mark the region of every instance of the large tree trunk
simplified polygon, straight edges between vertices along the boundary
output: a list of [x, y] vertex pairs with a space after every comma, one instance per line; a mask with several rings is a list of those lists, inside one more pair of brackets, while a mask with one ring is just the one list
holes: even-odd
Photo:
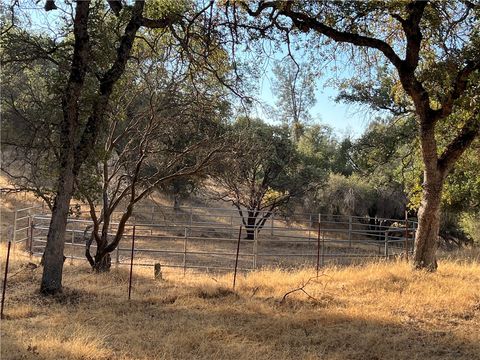
[[97, 254], [95, 256], [95, 263], [93, 268], [96, 272], [101, 273], [107, 272], [110, 270], [111, 266], [111, 255], [103, 249], [103, 250], [99, 252], [97, 250]]
[[415, 244], [414, 255], [414, 267], [420, 269], [426, 269], [430, 271], [435, 271], [437, 267], [436, 255], [438, 235], [440, 226], [440, 210], [443, 181], [443, 177], [438, 172], [430, 177], [425, 174], [425, 186], [418, 214], [418, 227]]
[[[43, 257], [43, 262], [44, 268], [42, 278], [40, 291], [45, 294], [54, 294], [62, 289], [62, 277], [64, 257], [64, 240], [69, 210], [69, 206], [73, 191], [73, 183], [74, 181], [71, 166], [70, 166], [61, 174], [63, 175], [60, 181], [59, 189], [56, 195], [45, 250]], [[68, 165], [73, 165], [73, 160], [71, 160], [72, 163]]]
[[436, 255], [438, 234], [440, 225], [440, 210], [442, 189], [445, 176], [447, 172], [445, 168], [440, 168], [437, 155], [437, 146], [435, 136], [435, 122], [426, 115], [422, 118], [420, 129], [420, 137], [423, 161], [425, 166], [422, 199], [418, 214], [418, 227], [414, 251], [414, 267], [418, 269], [425, 269], [431, 271], [435, 271], [437, 267]]
[[[63, 117], [61, 136], [62, 142], [60, 174], [59, 183], [48, 236], [44, 259], [44, 268], [41, 286], [42, 293], [51, 294], [61, 291], [61, 282], [63, 266], [64, 235], [67, 223], [69, 205], [73, 192], [73, 185], [83, 163], [91, 153], [101, 126], [113, 87], [124, 72], [136, 34], [142, 23], [142, 15], [145, 1], [136, 1], [133, 8], [131, 17], [126, 27], [117, 49], [117, 56], [111, 67], [100, 80], [99, 91], [92, 107], [92, 112], [87, 121], [79, 142], [75, 146], [75, 133], [79, 125], [79, 100], [82, 92], [89, 56], [89, 45], [88, 24], [90, 1], [77, 1], [74, 23], [74, 29], [75, 43], [70, 75], [62, 103]], [[101, 263], [108, 266], [109, 261], [102, 258]], [[107, 245], [106, 252], [110, 252]]]
[[246, 240], [254, 240], [255, 236], [255, 231], [256, 217], [255, 217], [253, 212], [249, 211], [248, 212], [248, 217], [246, 223], [247, 223], [246, 228]]
[[108, 244], [108, 230], [110, 222], [110, 215], [107, 211], [104, 216], [104, 223], [102, 229], [102, 233], [100, 238], [97, 242], [97, 250], [95, 256], [95, 262], [92, 268], [97, 272], [108, 272], [111, 267], [111, 257], [110, 252], [106, 251]]
[[79, 109], [78, 102], [81, 95], [85, 77], [87, 64], [89, 41], [89, 37], [87, 28], [89, 15], [89, 1], [78, 1], [76, 7], [76, 12], [74, 22], [74, 30], [75, 42], [70, 75], [62, 102], [63, 120], [61, 126], [61, 139], [62, 147], [60, 153], [60, 172], [48, 235], [43, 259], [44, 267], [40, 291], [45, 294], [52, 294], [61, 291], [61, 285], [63, 266], [64, 239], [67, 222], [70, 201], [73, 194], [75, 175], [75, 157], [74, 153], [75, 145], [75, 129], [78, 125]]

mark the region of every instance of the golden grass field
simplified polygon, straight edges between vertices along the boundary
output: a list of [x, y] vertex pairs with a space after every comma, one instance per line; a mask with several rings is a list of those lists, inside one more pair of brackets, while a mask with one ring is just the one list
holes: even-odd
[[[1, 359], [293, 359], [480, 359], [480, 252], [470, 252], [470, 260], [442, 259], [437, 273], [414, 272], [406, 262], [374, 263], [356, 267], [324, 268], [319, 278], [311, 280], [304, 288], [307, 294], [297, 290], [281, 300], [286, 293], [299, 287], [315, 275], [315, 271], [307, 269], [290, 272], [272, 269], [255, 272], [238, 277], [236, 291], [231, 290], [232, 274], [220, 275], [167, 273], [163, 281], [153, 279], [153, 268], [134, 268], [134, 284], [131, 302], [127, 298], [128, 267], [121, 267], [103, 275], [92, 274], [84, 264], [66, 261], [64, 273], [64, 293], [52, 298], [45, 298], [38, 294], [41, 268], [33, 269], [27, 265], [30, 259], [18, 251], [14, 254], [10, 272], [5, 312], [6, 318], [1, 325]], [[2, 246], [2, 265], [6, 253]]]

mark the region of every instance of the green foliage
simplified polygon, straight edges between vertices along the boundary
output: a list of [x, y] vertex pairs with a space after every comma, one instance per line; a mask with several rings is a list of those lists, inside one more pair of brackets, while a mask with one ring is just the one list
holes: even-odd
[[455, 211], [474, 211], [480, 209], [480, 141], [477, 139], [473, 146], [465, 152], [461, 159], [457, 163], [453, 173], [447, 178], [443, 198], [444, 206], [450, 210]]
[[189, 0], [151, 0], [145, 3], [145, 16], [149, 18], [163, 18], [168, 16], [172, 14], [181, 14], [185, 13], [188, 9], [193, 7], [193, 2]]
[[462, 213], [460, 216], [459, 224], [462, 231], [468, 235], [475, 243], [480, 244], [480, 213], [478, 210], [477, 213]]
[[330, 174], [328, 181], [319, 191], [308, 207], [313, 212], [317, 212], [329, 214], [379, 217], [386, 218], [402, 218], [406, 203], [406, 198], [398, 184], [379, 184], [354, 172], [351, 176], [346, 176], [338, 174]]
[[259, 211], [272, 211], [286, 204], [293, 198], [298, 198], [313, 189], [322, 180], [319, 176], [319, 169], [315, 167], [315, 162], [306, 154], [299, 153], [290, 138], [288, 128], [269, 125], [258, 119], [239, 118], [231, 127], [232, 140], [235, 144], [230, 152], [217, 168], [215, 176], [220, 187], [217, 192], [217, 197], [233, 203], [236, 207]]
[[317, 176], [320, 182], [327, 172], [331, 171], [335, 173], [346, 175], [350, 175], [353, 170], [349, 155], [351, 146], [352, 145], [350, 139], [346, 138], [339, 142], [334, 135], [331, 127], [319, 124], [306, 126], [297, 144], [297, 150], [303, 157], [303, 162], [319, 173]]

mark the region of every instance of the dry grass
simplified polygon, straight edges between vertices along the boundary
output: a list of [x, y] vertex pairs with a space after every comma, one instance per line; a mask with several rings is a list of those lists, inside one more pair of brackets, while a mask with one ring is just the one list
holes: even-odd
[[2, 321], [1, 358], [6, 359], [467, 359], [480, 359], [480, 264], [471, 261], [443, 260], [437, 273], [412, 272], [406, 263], [375, 263], [359, 267], [326, 268], [320, 277], [309, 282], [304, 289], [309, 296], [300, 291], [292, 293], [282, 302], [284, 294], [306, 283], [315, 273], [308, 269], [289, 272], [273, 269], [255, 272], [238, 279], [236, 292], [231, 291], [232, 274], [219, 276], [167, 273], [165, 281], [154, 281], [152, 268], [136, 268], [132, 302], [127, 301], [128, 268], [113, 269], [109, 274], [94, 275], [83, 265], [66, 263], [64, 274], [65, 293], [53, 298], [45, 298], [37, 294], [41, 270], [24, 266], [30, 260], [17, 252], [11, 266], [6, 308], [6, 319]]

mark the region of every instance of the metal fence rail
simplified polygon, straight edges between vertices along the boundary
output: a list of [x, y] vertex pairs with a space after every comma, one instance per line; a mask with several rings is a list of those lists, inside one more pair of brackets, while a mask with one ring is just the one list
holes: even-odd
[[[280, 266], [284, 267], [319, 266], [330, 264], [351, 264], [374, 258], [389, 258], [408, 255], [413, 249], [416, 227], [416, 222], [396, 219], [373, 219], [325, 214], [295, 214], [288, 217], [268, 213], [268, 220], [263, 227], [245, 225], [237, 210], [206, 208], [188, 208], [175, 211], [153, 207], [146, 210], [138, 209], [135, 213], [136, 231], [132, 240], [133, 223], [129, 224], [119, 246], [112, 255], [112, 261], [119, 265], [128, 264], [134, 242], [135, 265], [152, 265], [159, 263], [164, 267], [190, 269], [233, 270], [236, 262], [239, 270], [247, 271], [264, 267]], [[51, 216], [40, 214], [39, 207], [26, 208], [15, 211], [14, 230], [14, 241], [25, 242], [26, 248], [33, 256], [43, 255]], [[86, 240], [90, 235], [92, 224], [81, 211], [77, 211], [76, 217], [69, 218], [65, 238], [65, 256], [70, 259], [85, 259]], [[116, 235], [118, 223], [112, 222], [107, 236], [111, 239]], [[241, 224], [244, 228], [244, 237], [238, 243], [238, 231]], [[90, 250], [94, 253], [96, 248], [93, 243]]]

